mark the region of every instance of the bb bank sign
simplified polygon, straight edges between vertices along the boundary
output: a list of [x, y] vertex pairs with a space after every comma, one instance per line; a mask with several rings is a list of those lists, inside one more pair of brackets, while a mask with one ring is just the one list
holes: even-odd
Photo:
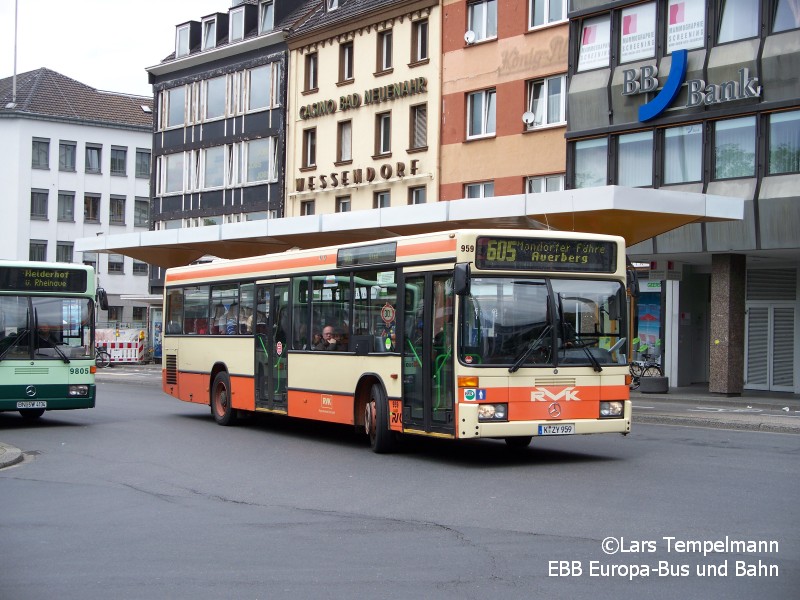
[[[688, 93], [685, 108], [694, 108], [750, 98], [761, 97], [761, 88], [756, 77], [751, 77], [747, 68], [743, 68], [738, 71], [739, 77], [735, 80], [707, 84], [703, 79], [692, 79], [685, 81]], [[641, 122], [649, 121], [663, 113], [675, 100], [685, 80], [689, 53], [685, 50], [673, 51], [670, 71], [662, 88], [651, 101], [639, 107], [638, 117]], [[638, 69], [627, 69], [623, 71], [623, 96], [629, 96], [656, 91], [659, 85], [657, 66], [645, 66]]]

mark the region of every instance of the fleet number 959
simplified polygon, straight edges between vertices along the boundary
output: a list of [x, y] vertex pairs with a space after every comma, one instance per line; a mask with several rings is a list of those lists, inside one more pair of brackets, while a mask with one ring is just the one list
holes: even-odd
[[90, 374], [91, 372], [89, 367], [71, 367], [69, 371], [71, 375], [75, 375]]

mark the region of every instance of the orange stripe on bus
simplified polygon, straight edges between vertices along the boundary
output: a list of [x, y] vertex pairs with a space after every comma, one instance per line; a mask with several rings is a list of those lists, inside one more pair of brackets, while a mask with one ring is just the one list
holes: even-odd
[[255, 263], [241, 264], [223, 264], [213, 267], [201, 267], [196, 270], [176, 273], [168, 273], [165, 282], [171, 283], [188, 279], [215, 278], [236, 275], [251, 275], [255, 276], [269, 273], [273, 271], [293, 269], [315, 266], [323, 266], [335, 264], [336, 253], [326, 255], [322, 254], [308, 257], [299, 257], [280, 260], [259, 261]]
[[328, 422], [353, 425], [354, 421], [353, 404], [354, 400], [352, 395], [342, 395], [296, 390], [288, 390], [288, 412], [289, 416]]
[[399, 245], [397, 249], [397, 257], [413, 256], [454, 251], [456, 248], [456, 238], [452, 239], [442, 240], [434, 242], [428, 242], [415, 244]]

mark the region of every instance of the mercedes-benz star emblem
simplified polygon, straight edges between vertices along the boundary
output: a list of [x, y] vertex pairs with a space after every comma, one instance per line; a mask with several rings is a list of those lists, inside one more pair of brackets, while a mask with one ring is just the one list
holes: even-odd
[[559, 404], [554, 402], [548, 408], [548, 413], [551, 417], [556, 418], [560, 416], [561, 414], [561, 408]]
[[32, 398], [35, 397], [37, 392], [35, 386], [31, 385], [27, 386], [25, 391], [26, 395], [27, 396]]

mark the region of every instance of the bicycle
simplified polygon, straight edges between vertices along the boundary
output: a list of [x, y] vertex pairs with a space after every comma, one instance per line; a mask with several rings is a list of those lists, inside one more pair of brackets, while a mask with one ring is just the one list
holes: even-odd
[[95, 361], [98, 368], [104, 368], [109, 366], [111, 361], [110, 355], [107, 351], [100, 347], [96, 347]]
[[632, 377], [630, 387], [631, 390], [639, 389], [641, 377], [659, 377], [663, 376], [663, 370], [660, 364], [659, 365], [654, 356], [644, 351], [641, 355], [642, 359], [637, 361], [632, 361], [629, 366], [629, 371]]

